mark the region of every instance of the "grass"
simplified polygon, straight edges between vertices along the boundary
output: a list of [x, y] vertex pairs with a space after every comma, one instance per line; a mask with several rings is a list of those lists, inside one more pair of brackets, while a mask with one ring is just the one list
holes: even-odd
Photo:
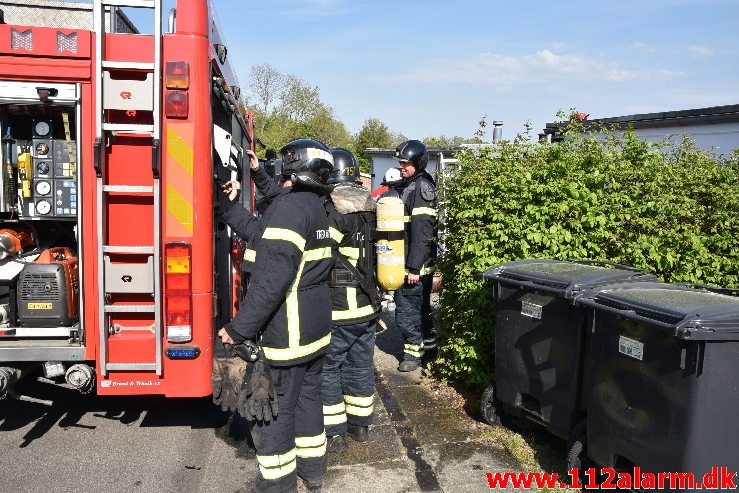
[[[491, 426], [483, 430], [481, 434], [481, 439], [493, 443], [502, 444], [505, 448], [522, 466], [526, 472], [537, 472], [558, 473], [561, 478], [568, 478], [565, 470], [566, 442], [533, 425], [524, 425], [517, 428], [515, 424], [510, 427], [500, 426]], [[557, 488], [545, 488], [539, 490], [543, 492], [577, 492], [581, 490]]]

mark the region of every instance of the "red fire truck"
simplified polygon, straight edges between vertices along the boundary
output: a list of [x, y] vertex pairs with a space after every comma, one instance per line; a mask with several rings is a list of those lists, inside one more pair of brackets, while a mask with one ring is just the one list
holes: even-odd
[[[209, 395], [215, 333], [234, 313], [238, 267], [228, 228], [214, 216], [214, 199], [220, 182], [236, 178], [250, 184], [249, 177], [240, 175], [244, 149], [253, 148], [251, 117], [240, 102], [240, 91], [209, 0], [177, 0], [167, 19], [162, 17], [162, 0], [96, 0], [91, 4], [38, 0], [1, 0], [3, 18], [0, 25], [0, 126], [3, 138], [0, 196], [0, 393], [15, 396], [14, 382], [41, 369], [48, 381], [104, 395], [159, 394], [175, 398]], [[153, 13], [153, 33], [141, 35], [130, 20], [132, 10]]]

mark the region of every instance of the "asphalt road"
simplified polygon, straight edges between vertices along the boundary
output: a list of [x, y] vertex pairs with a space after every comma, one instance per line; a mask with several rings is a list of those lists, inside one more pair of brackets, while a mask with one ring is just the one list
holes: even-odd
[[[155, 492], [242, 493], [258, 474], [255, 456], [245, 421], [231, 417], [211, 404], [210, 399], [167, 399], [160, 397], [99, 397], [38, 382], [29, 376], [15, 387], [19, 393], [55, 401], [51, 407], [8, 399], [0, 400], [0, 492], [80, 493]], [[342, 455], [330, 454], [324, 492], [329, 493], [472, 493], [490, 490], [485, 479], [485, 471], [516, 471], [522, 469], [501, 445], [481, 441], [480, 436], [487, 427], [461, 410], [450, 408], [448, 401], [435, 395], [427, 385], [421, 385], [421, 371], [401, 375], [396, 369], [404, 343], [395, 329], [378, 334], [375, 362], [378, 371], [374, 421], [369, 442], [362, 444], [349, 440], [349, 450]], [[386, 313], [385, 320], [392, 328], [392, 316]], [[305, 491], [300, 482], [298, 492]]]
[[[251, 452], [242, 423], [230, 423], [228, 415], [215, 408], [208, 399], [169, 399], [150, 397], [108, 397], [84, 396], [75, 391], [54, 387], [28, 379], [17, 386], [18, 392], [54, 400], [52, 407], [6, 399], [0, 401], [0, 492], [75, 492], [130, 492], [143, 491], [175, 492], [209, 491], [217, 481], [220, 491], [237, 491], [250, 474], [246, 470]], [[236, 455], [245, 459], [232, 466], [226, 460]], [[216, 476], [235, 476], [221, 480]]]

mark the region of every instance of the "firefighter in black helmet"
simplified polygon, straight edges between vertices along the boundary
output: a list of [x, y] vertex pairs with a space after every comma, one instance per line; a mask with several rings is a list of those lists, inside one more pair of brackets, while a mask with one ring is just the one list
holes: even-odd
[[425, 170], [428, 162], [428, 152], [426, 146], [418, 140], [410, 140], [400, 144], [396, 149], [394, 156], [399, 161], [398, 168], [403, 179], [401, 195], [404, 204], [406, 221], [405, 234], [405, 261], [407, 273], [405, 284], [395, 292], [395, 321], [404, 338], [404, 355], [398, 369], [405, 372], [414, 370], [420, 366], [423, 357], [432, 358], [436, 351], [436, 343], [430, 306], [430, 298], [436, 253], [436, 235], [437, 198], [434, 180]]
[[290, 492], [296, 490], [296, 472], [305, 482], [309, 491], [320, 491], [326, 468], [326, 446], [321, 397], [321, 373], [324, 355], [331, 342], [331, 307], [328, 280], [332, 265], [330, 232], [322, 197], [327, 190], [325, 185], [332, 170], [333, 158], [328, 148], [316, 140], [300, 139], [288, 143], [281, 151], [283, 162], [283, 183], [293, 185], [284, 188], [273, 199], [259, 222], [259, 231], [254, 242], [255, 259], [251, 283], [238, 313], [218, 334], [224, 343], [232, 344], [250, 339], [258, 341], [269, 364], [269, 374], [275, 390], [269, 393], [278, 401], [278, 414], [249, 422], [260, 472], [255, 487], [258, 492]]
[[332, 300], [332, 332], [331, 345], [324, 362], [322, 394], [324, 416], [329, 452], [342, 452], [346, 450], [346, 433], [358, 442], [367, 442], [374, 406], [374, 371], [373, 358], [375, 342], [375, 327], [379, 314], [374, 267], [374, 252], [369, 241], [370, 226], [375, 220], [375, 204], [368, 189], [361, 184], [359, 165], [350, 151], [341, 148], [331, 150], [334, 157], [334, 170], [328, 183], [335, 185], [326, 206], [334, 249], [335, 262], [330, 281]]

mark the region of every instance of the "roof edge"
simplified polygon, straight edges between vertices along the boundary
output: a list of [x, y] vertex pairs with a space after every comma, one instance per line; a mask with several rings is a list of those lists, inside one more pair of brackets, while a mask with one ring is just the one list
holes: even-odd
[[[585, 125], [594, 124], [615, 125], [622, 129], [630, 125], [636, 128], [643, 128], [673, 126], [686, 126], [700, 124], [714, 124], [739, 122], [739, 104], [694, 109], [622, 116], [582, 121]], [[567, 126], [568, 122], [554, 122], [546, 124], [545, 133], [548, 128], [554, 130]]]

